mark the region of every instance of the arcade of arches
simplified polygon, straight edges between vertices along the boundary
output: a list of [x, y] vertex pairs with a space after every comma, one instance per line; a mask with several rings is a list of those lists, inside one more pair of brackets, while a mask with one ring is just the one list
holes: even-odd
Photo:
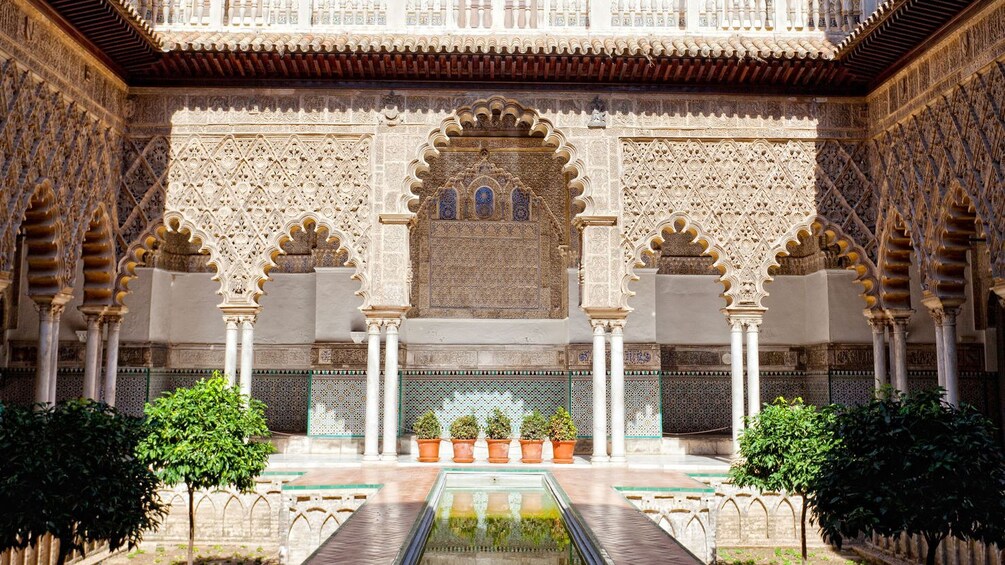
[[740, 430], [743, 416], [779, 394], [819, 402], [860, 400], [885, 383], [902, 390], [941, 384], [950, 402], [970, 402], [1002, 422], [1002, 302], [1005, 298], [1005, 118], [1005, 6], [989, 3], [863, 95], [834, 97], [706, 92], [669, 94], [641, 90], [408, 88], [246, 88], [133, 85], [25, 0], [0, 4], [0, 289], [3, 335], [0, 398], [44, 402], [84, 394], [137, 412], [149, 397], [221, 367], [237, 386], [266, 400], [273, 429], [356, 441], [365, 459], [397, 458], [398, 440], [420, 413], [434, 408], [443, 420], [500, 406], [517, 416], [533, 408], [569, 405], [582, 435], [598, 462], [649, 450], [667, 433]]

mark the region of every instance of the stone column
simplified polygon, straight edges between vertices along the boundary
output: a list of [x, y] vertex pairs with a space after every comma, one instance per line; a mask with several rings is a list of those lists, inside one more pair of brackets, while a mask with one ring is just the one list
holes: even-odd
[[110, 406], [115, 406], [118, 357], [119, 351], [119, 342], [123, 309], [122, 313], [113, 314], [106, 317], [108, 328], [104, 390], [104, 402]]
[[398, 328], [400, 324], [400, 319], [389, 319], [385, 321], [386, 329], [384, 384], [383, 442], [381, 461], [397, 462], [398, 422]]
[[874, 384], [875, 390], [880, 390], [886, 383], [887, 379], [885, 335], [886, 323], [885, 317], [881, 313], [877, 313], [867, 310], [866, 315], [872, 331], [873, 347], [874, 373]]
[[593, 396], [593, 450], [592, 463], [603, 463], [608, 462], [607, 448], [606, 403], [606, 364], [605, 341], [605, 328], [606, 322], [602, 320], [592, 320], [593, 330]]
[[368, 331], [368, 352], [366, 385], [364, 450], [363, 461], [379, 461], [379, 447], [378, 438], [380, 430], [379, 414], [380, 358], [380, 324], [378, 320], [372, 319], [367, 321]]
[[50, 363], [50, 375], [48, 391], [49, 401], [50, 404], [55, 404], [57, 400], [58, 360], [59, 341], [61, 316], [64, 308], [62, 304], [52, 307], [52, 343], [50, 351], [51, 358]]
[[240, 360], [240, 393], [249, 397], [251, 396], [252, 390], [253, 366], [254, 362], [254, 327], [256, 315], [246, 315], [241, 317], [242, 333], [242, 338]]
[[39, 303], [38, 307], [39, 315], [39, 331], [36, 370], [35, 396], [33, 400], [37, 403], [48, 403], [52, 354], [51, 355], [53, 326], [53, 305], [49, 303]]
[[934, 322], [937, 365], [938, 385], [945, 390], [946, 387], [945, 354], [945, 348], [943, 328], [944, 316], [941, 307], [929, 309], [929, 312]]
[[893, 345], [893, 324], [891, 319], [887, 318], [884, 331], [884, 335], [887, 346], [886, 348], [887, 358], [887, 369], [888, 383], [895, 388], [894, 369], [896, 365], [895, 360], [895, 348]]
[[226, 326], [226, 331], [224, 373], [231, 386], [235, 386], [237, 382], [238, 335], [240, 316], [226, 314], [223, 316]]
[[739, 452], [739, 437], [743, 427], [744, 408], [743, 333], [743, 324], [741, 320], [733, 318], [728, 319], [731, 326], [731, 390], [732, 434], [734, 454]]
[[610, 338], [611, 356], [611, 452], [610, 462], [621, 464], [626, 463], [625, 434], [626, 419], [625, 414], [625, 386], [624, 363], [624, 340], [623, 336], [624, 320], [612, 320], [611, 325], [611, 334]]
[[954, 406], [959, 406], [960, 400], [959, 392], [956, 319], [959, 311], [959, 307], [951, 307], [943, 309], [942, 332], [944, 359], [944, 364], [946, 399], [948, 403]]
[[85, 313], [85, 318], [87, 334], [85, 353], [85, 367], [83, 387], [83, 397], [97, 401], [99, 397], [98, 385], [100, 368], [100, 355], [102, 343], [101, 328], [101, 318], [99, 314], [93, 312]]
[[890, 314], [893, 323], [892, 330], [892, 344], [894, 363], [891, 371], [892, 375], [893, 385], [896, 390], [906, 393], [908, 390], [907, 367], [907, 326], [910, 316], [910, 311], [895, 311]]
[[747, 343], [747, 365], [748, 393], [748, 404], [747, 408], [749, 416], [755, 416], [760, 413], [761, 403], [759, 376], [759, 350], [758, 341], [761, 317], [745, 319]]

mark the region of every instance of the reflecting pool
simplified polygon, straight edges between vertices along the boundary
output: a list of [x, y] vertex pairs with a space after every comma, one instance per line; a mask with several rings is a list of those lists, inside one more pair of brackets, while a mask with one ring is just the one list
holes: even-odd
[[434, 517], [420, 562], [425, 565], [451, 565], [476, 562], [481, 565], [506, 564], [564, 565], [584, 563], [565, 523], [560, 505], [550, 490], [543, 475], [508, 474], [448, 474], [436, 504]]

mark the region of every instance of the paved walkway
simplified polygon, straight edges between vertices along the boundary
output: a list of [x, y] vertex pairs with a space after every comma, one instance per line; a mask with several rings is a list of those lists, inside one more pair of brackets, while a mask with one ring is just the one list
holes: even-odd
[[[699, 562], [655, 523], [627, 502], [621, 494], [614, 490], [615, 486], [678, 488], [700, 488], [704, 485], [679, 472], [637, 470], [613, 467], [609, 468], [577, 467], [558, 468], [552, 467], [551, 471], [588, 527], [592, 530], [607, 555], [617, 564], [693, 564]], [[382, 484], [382, 488], [324, 543], [306, 563], [321, 564], [385, 564], [393, 561], [425, 503], [425, 499], [441, 468], [434, 466], [387, 467], [311, 470], [289, 485]], [[472, 470], [486, 468], [475, 465]], [[523, 465], [528, 471], [536, 468]]]

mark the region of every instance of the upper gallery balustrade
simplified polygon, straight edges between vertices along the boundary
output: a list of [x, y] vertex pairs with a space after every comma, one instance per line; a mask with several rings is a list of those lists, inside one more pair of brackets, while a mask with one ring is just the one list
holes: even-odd
[[590, 32], [639, 34], [657, 32], [669, 34], [716, 35], [739, 33], [825, 33], [835, 38], [847, 34], [876, 8], [876, 0], [127, 0], [158, 30], [250, 31], [383, 32], [439, 32], [457, 30], [513, 33], [528, 30], [577, 33]]

